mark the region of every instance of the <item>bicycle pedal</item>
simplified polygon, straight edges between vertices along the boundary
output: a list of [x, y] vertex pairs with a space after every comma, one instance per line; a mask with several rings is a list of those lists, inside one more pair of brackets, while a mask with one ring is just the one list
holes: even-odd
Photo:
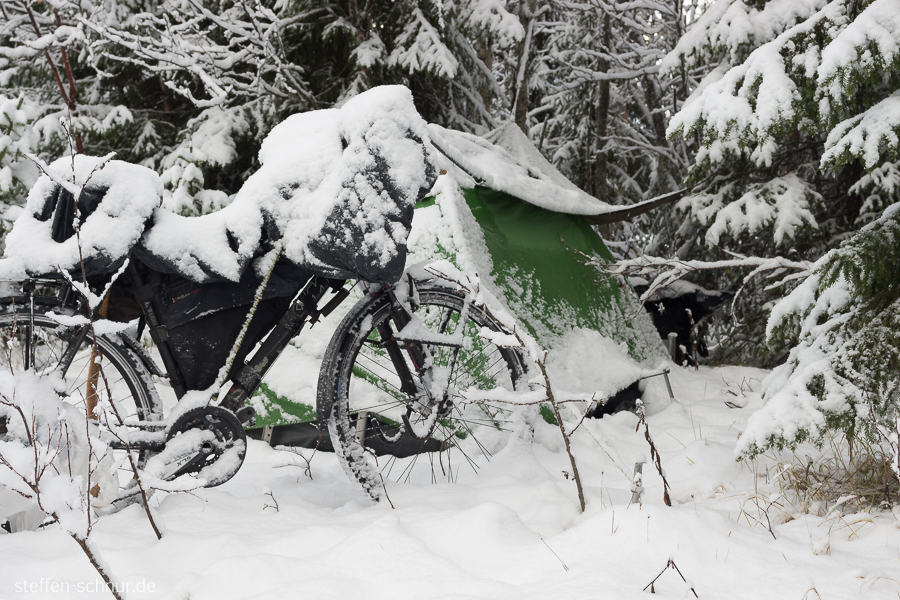
[[235, 415], [242, 425], [247, 426], [253, 426], [255, 423], [255, 409], [251, 406], [245, 406], [236, 411]]
[[381, 349], [386, 349], [388, 342], [379, 340], [365, 339], [364, 343], [368, 344], [376, 348]]

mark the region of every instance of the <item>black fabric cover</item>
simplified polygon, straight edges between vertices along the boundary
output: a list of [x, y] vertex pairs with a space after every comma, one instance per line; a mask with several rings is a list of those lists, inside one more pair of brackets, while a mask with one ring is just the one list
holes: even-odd
[[[223, 310], [237, 307], [250, 306], [262, 281], [253, 268], [248, 268], [239, 282], [206, 283], [200, 284], [180, 276], [157, 272], [151, 274], [149, 281], [159, 302], [163, 320], [167, 327], [177, 327]], [[310, 276], [308, 272], [295, 266], [279, 261], [275, 268], [263, 293], [263, 300], [280, 297], [293, 297], [308, 280]]]
[[[206, 389], [214, 383], [221, 367], [225, 364], [234, 343], [242, 327], [251, 306], [245, 305], [221, 310], [182, 325], [168, 328], [170, 344], [188, 389], [197, 390]], [[292, 297], [276, 297], [261, 301], [235, 358], [229, 378], [233, 377], [243, 364], [248, 354], [275, 325], [288, 308]]]
[[[365, 219], [358, 219], [354, 211], [359, 209], [353, 202], [337, 206], [333, 209], [319, 235], [308, 244], [309, 252], [325, 266], [304, 265], [318, 275], [338, 279], [356, 279], [376, 283], [393, 283], [399, 280], [405, 267], [407, 248], [406, 242], [397, 244], [397, 250], [385, 264], [381, 264], [382, 258], [380, 252], [370, 246], [368, 251], [364, 251], [358, 241], [384, 230], [391, 232], [405, 232], [401, 237], [405, 240], [411, 229], [415, 203], [404, 204], [402, 195], [391, 178], [388, 167], [384, 160], [376, 154], [374, 167], [361, 173], [369, 185], [379, 192], [385, 192], [395, 202], [394, 210], [388, 214], [386, 223]], [[425, 185], [418, 190], [417, 200], [423, 199], [436, 182], [437, 174], [433, 164], [426, 162]], [[422, 145], [420, 139], [409, 132], [409, 137]]]
[[[381, 235], [383, 230], [401, 233], [398, 237], [404, 240], [411, 229], [415, 203], [406, 203], [390, 176], [383, 160], [376, 160], [376, 167], [362, 173], [365, 185], [387, 194], [394, 202], [393, 210], [385, 216], [385, 220], [364, 218], [358, 218], [362, 209], [356, 191], [349, 188], [348, 201], [334, 207], [321, 230], [308, 244], [309, 253], [316, 259], [308, 264], [293, 264], [295, 268], [309, 274], [334, 279], [356, 279], [376, 283], [392, 283], [398, 281], [403, 272], [407, 254], [406, 242], [396, 243], [396, 250], [385, 263], [379, 248], [360, 243], [366, 237]], [[131, 249], [133, 255], [156, 271], [188, 279], [188, 275], [170, 258], [151, 251], [142, 243]], [[263, 211], [263, 226], [259, 234], [255, 256], [271, 250], [282, 235], [271, 216]], [[232, 282], [198, 259], [198, 263], [203, 273], [202, 283], [221, 283], [227, 285]], [[425, 184], [420, 188], [417, 198], [422, 199], [435, 183], [437, 175], [432, 164], [427, 163]], [[225, 229], [231, 252], [238, 256], [238, 241], [231, 231]], [[250, 258], [239, 260], [241, 269], [248, 269]], [[289, 198], [293, 190], [284, 190], [282, 196]]]
[[[182, 277], [154, 271], [150, 273], [149, 280], [160, 308], [160, 316], [167, 329], [171, 346], [188, 389], [205, 389], [214, 383], [218, 372], [224, 364], [243, 325], [262, 280], [251, 267], [246, 270], [240, 282], [232, 283], [199, 284]], [[274, 269], [257, 310], [235, 359], [232, 371], [239, 369], [248, 354], [272, 328], [286, 311], [291, 301], [310, 277], [307, 272], [287, 263], [279, 262]]]
[[[45, 222], [51, 219], [51, 237], [55, 243], [62, 243], [75, 235], [76, 212], [79, 225], [83, 224], [88, 217], [94, 212], [102, 201], [108, 189], [107, 187], [88, 184], [84, 189], [76, 207], [76, 200], [73, 194], [60, 185], [53, 186], [52, 191], [44, 199], [43, 205], [33, 215], [36, 220]], [[85, 276], [90, 277], [118, 270], [124, 262], [125, 256], [109, 257], [102, 254], [84, 257]], [[78, 280], [82, 279], [80, 266], [71, 270]], [[54, 274], [39, 273], [35, 275], [50, 276]]]

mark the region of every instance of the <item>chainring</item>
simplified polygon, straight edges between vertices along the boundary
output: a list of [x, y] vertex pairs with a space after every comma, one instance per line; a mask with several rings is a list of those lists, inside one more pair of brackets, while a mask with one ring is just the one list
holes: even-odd
[[196, 443], [191, 442], [184, 445], [186, 450], [177, 452], [173, 457], [177, 462], [177, 468], [167, 479], [172, 479], [185, 474], [193, 475], [206, 480], [205, 487], [213, 487], [223, 484], [236, 474], [243, 462], [246, 454], [247, 439], [242, 425], [234, 413], [222, 407], [210, 405], [190, 409], [176, 419], [167, 432], [166, 440], [167, 449], [175, 439], [184, 436], [196, 437]]

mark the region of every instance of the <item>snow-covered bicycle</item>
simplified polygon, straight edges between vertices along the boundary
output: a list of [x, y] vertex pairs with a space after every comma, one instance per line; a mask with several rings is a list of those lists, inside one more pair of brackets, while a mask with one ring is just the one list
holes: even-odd
[[[402, 442], [427, 456], [430, 476], [452, 475], [462, 462], [473, 462], [503, 427], [503, 416], [480, 401], [474, 390], [514, 389], [527, 369], [523, 351], [501, 341], [512, 333], [456, 279], [422, 267], [402, 272], [413, 205], [435, 181], [426, 131], [406, 88], [381, 88], [362, 94], [340, 109], [293, 116], [270, 132], [259, 155], [262, 165], [225, 209], [200, 217], [182, 217], [162, 208], [159, 178], [148, 169], [104, 158], [68, 157], [46, 166], [7, 240], [6, 256], [0, 263], [0, 276], [8, 280], [0, 294], [0, 333], [5, 348], [0, 367], [54, 377], [57, 393], [86, 410], [117, 455], [119, 488], [109, 502], [124, 504], [139, 497], [132, 467], [140, 468], [150, 486], [188, 476], [208, 486], [219, 485], [238, 472], [246, 451], [245, 427], [255, 416], [249, 401], [272, 364], [306, 325], [330, 313], [356, 289], [363, 294], [337, 327], [321, 365], [317, 396], [318, 427], [328, 433], [346, 473], [371, 497], [379, 499], [384, 479], [406, 477], [416, 457], [399, 466], [390, 450]], [[166, 415], [153, 377], [166, 380], [179, 401]], [[140, 340], [147, 331], [163, 365], [158, 366]], [[368, 447], [367, 440], [377, 440], [383, 459]]]

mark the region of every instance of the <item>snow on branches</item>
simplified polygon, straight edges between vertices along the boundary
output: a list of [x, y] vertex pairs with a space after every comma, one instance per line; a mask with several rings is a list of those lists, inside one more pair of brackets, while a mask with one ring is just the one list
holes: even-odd
[[816, 219], [810, 210], [810, 199], [814, 202], [820, 200], [819, 194], [793, 172], [766, 182], [750, 184], [740, 190], [736, 184], [728, 184], [713, 192], [702, 192], [686, 196], [676, 204], [678, 209], [691, 212], [702, 225], [707, 226], [706, 241], [712, 245], [718, 245], [722, 236], [727, 233], [737, 236], [744, 232], [753, 235], [770, 226], [774, 228], [775, 245], [780, 246], [790, 241], [801, 226], [817, 227]]
[[[719, 251], [764, 258], [777, 254], [813, 262], [853, 236], [860, 227], [900, 198], [896, 175], [900, 148], [900, 106], [896, 99], [900, 68], [900, 21], [894, 0], [770, 0], [764, 3], [747, 0], [718, 0], [698, 19], [660, 66], [663, 72], [673, 72], [691, 65], [705, 64], [712, 69], [668, 124], [667, 135], [697, 145], [698, 150], [686, 182], [695, 189], [677, 205], [687, 217], [679, 230], [679, 255], [717, 259]], [[751, 311], [746, 313], [743, 327], [758, 347], [764, 340], [761, 324], [769, 307], [780, 300], [783, 290], [755, 289]], [[702, 283], [722, 287], [733, 285], [726, 275], [718, 275], [716, 281]]]
[[798, 280], [802, 280], [810, 276], [812, 266], [807, 262], [790, 260], [779, 256], [769, 258], [751, 257], [734, 254], [732, 259], [715, 261], [668, 259], [644, 255], [636, 258], [623, 260], [611, 264], [600, 258], [594, 258], [591, 262], [600, 271], [614, 275], [646, 278], [651, 281], [647, 289], [641, 296], [641, 301], [646, 301], [656, 295], [658, 291], [679, 281], [690, 275], [706, 271], [751, 269], [743, 279], [740, 291], [735, 295], [732, 306], [738, 301], [741, 292], [756, 276], [765, 275], [771, 282], [768, 288], [777, 288], [790, 285]]
[[861, 435], [889, 441], [885, 448], [897, 462], [896, 449], [889, 449], [891, 439], [896, 439], [897, 418], [900, 413], [900, 334], [900, 262], [884, 258], [900, 256], [900, 204], [895, 204], [879, 219], [865, 227], [854, 237], [821, 258], [812, 268], [813, 273], [773, 309], [767, 328], [769, 336], [786, 336], [797, 340], [785, 364], [773, 370], [763, 383], [768, 404], [751, 418], [737, 446], [738, 454], [754, 455], [770, 447], [794, 446], [805, 439], [819, 441], [826, 429], [841, 429], [850, 437]]
[[63, 401], [54, 389], [55, 382], [52, 378], [40, 376], [29, 370], [16, 373], [0, 372], [0, 415], [6, 422], [7, 433], [0, 437], [0, 485], [5, 487], [4, 494], [15, 493], [37, 506], [40, 511], [55, 518], [67, 533], [80, 540], [87, 539], [94, 521], [92, 506], [104, 506], [114, 499], [118, 491], [115, 467], [111, 450], [100, 438], [96, 428], [73, 404]]
[[420, 8], [416, 7], [413, 11], [413, 17], [397, 39], [397, 46], [388, 58], [388, 64], [400, 67], [412, 73], [421, 70], [432, 71], [449, 78], [454, 78], [458, 67], [457, 60], [443, 42], [438, 29], [429, 23]]
[[661, 70], [666, 71], [677, 70], [681, 61], [693, 65], [710, 58], [725, 55], [727, 63], [736, 64], [742, 62], [751, 50], [774, 39], [786, 29], [807, 18], [824, 7], [828, 0], [772, 0], [762, 3], [744, 0], [716, 0], [696, 20], [689, 31], [678, 40], [674, 50], [661, 62]]
[[[662, 68], [674, 68], [678, 61], [695, 55], [703, 45], [730, 51], [730, 61], [737, 61], [722, 76], [701, 89], [669, 123], [669, 136], [702, 132], [705, 147], [698, 152], [697, 161], [721, 162], [729, 155], [744, 155], [758, 166], [770, 166], [781, 147], [780, 140], [793, 131], [812, 133], [830, 130], [821, 164], [835, 169], [855, 158], [862, 158], [867, 168], [875, 166], [881, 157], [895, 155], [898, 142], [896, 135], [884, 134], [900, 125], [900, 115], [891, 100], [883, 100], [884, 72], [896, 68], [900, 46], [900, 18], [896, 13], [896, 3], [889, 0], [876, 0], [856, 15], [855, 3], [849, 0], [792, 2], [772, 1], [761, 11], [747, 9], [743, 2], [720, 2], [707, 12], [666, 59]], [[764, 40], [743, 61], [736, 49]], [[751, 26], [739, 24], [732, 13], [746, 11]], [[781, 32], [769, 41], [765, 40], [780, 26]], [[871, 140], [868, 144], [859, 142], [865, 137]]]
[[[304, 68], [286, 59], [286, 50], [282, 38], [285, 31], [302, 23], [302, 15], [285, 18], [258, 2], [238, 2], [220, 10], [212, 11], [202, 2], [195, 0], [181, 2], [165, 2], [157, 10], [135, 14], [126, 27], [91, 17], [78, 16], [79, 23], [99, 35], [107, 43], [99, 45], [97, 51], [109, 60], [131, 62], [149, 72], [161, 74], [169, 88], [190, 100], [195, 106], [204, 107], [226, 104], [236, 96], [256, 97], [265, 94], [284, 99], [293, 99], [315, 105], [304, 76]], [[191, 78], [197, 78], [202, 84], [207, 97], [197, 97], [192, 89]], [[124, 54], [117, 46], [131, 51]]]

